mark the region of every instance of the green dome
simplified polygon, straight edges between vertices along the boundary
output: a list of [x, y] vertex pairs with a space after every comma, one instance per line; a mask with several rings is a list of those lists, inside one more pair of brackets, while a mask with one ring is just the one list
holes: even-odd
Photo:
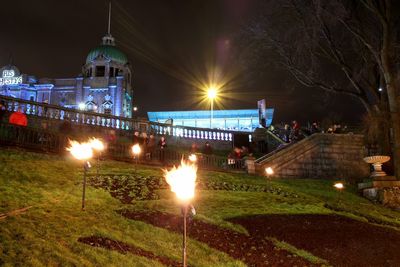
[[125, 54], [113, 45], [104, 45], [104, 44], [98, 46], [90, 51], [86, 59], [86, 63], [89, 63], [94, 60], [101, 55], [106, 58], [117, 62], [121, 64], [125, 64], [129, 62]]

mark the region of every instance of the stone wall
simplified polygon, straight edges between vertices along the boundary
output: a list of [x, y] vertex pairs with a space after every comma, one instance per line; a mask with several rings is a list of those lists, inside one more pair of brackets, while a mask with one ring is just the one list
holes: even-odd
[[265, 168], [270, 167], [274, 170], [274, 177], [297, 178], [321, 178], [344, 179], [353, 179], [355, 180], [369, 176], [369, 165], [363, 161], [366, 151], [364, 148], [362, 135], [346, 134], [315, 134], [310, 137], [302, 140], [285, 148], [265, 159], [256, 163], [256, 172], [260, 174], [264, 175]]

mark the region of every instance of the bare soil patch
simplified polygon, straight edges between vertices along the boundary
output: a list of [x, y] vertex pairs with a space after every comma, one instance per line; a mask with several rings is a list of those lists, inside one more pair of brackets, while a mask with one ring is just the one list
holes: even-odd
[[[188, 233], [189, 237], [204, 243], [213, 248], [226, 253], [233, 258], [238, 259], [250, 266], [314, 266], [306, 260], [274, 246], [272, 242], [259, 235], [247, 235], [223, 228], [197, 220], [188, 220]], [[182, 234], [182, 217], [160, 212], [134, 212], [125, 210], [120, 213], [127, 218], [144, 222]], [[190, 254], [190, 244], [187, 252]]]
[[331, 264], [335, 266], [400, 266], [400, 232], [389, 228], [378, 226], [337, 215], [270, 215], [266, 216], [258, 216], [238, 218], [229, 221], [243, 225], [252, 236], [258, 236], [260, 239], [266, 236], [274, 237], [279, 240], [284, 241], [296, 247], [307, 251], [317, 256], [326, 260]]

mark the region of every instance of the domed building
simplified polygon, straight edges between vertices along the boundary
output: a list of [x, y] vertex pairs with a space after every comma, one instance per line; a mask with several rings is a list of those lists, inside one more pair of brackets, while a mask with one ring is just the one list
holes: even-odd
[[0, 94], [28, 100], [47, 103], [71, 108], [82, 109], [95, 112], [109, 114], [117, 116], [132, 117], [132, 73], [127, 56], [119, 49], [115, 46], [115, 40], [110, 33], [110, 23], [109, 23], [108, 32], [102, 39], [101, 44], [91, 50], [86, 57], [86, 61], [82, 68], [82, 73], [77, 77], [56, 79], [44, 78], [38, 79], [34, 76], [30, 76], [25, 74], [20, 74], [18, 68], [10, 64], [0, 69]]

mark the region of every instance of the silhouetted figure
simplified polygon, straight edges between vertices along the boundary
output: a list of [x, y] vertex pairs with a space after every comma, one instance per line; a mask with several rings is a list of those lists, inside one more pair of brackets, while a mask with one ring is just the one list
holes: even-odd
[[158, 143], [158, 145], [160, 152], [160, 160], [164, 165], [165, 161], [165, 150], [167, 146], [167, 144], [164, 136], [162, 136]]
[[213, 153], [213, 150], [209, 142], [206, 142], [202, 152], [203, 154], [210, 155]]

